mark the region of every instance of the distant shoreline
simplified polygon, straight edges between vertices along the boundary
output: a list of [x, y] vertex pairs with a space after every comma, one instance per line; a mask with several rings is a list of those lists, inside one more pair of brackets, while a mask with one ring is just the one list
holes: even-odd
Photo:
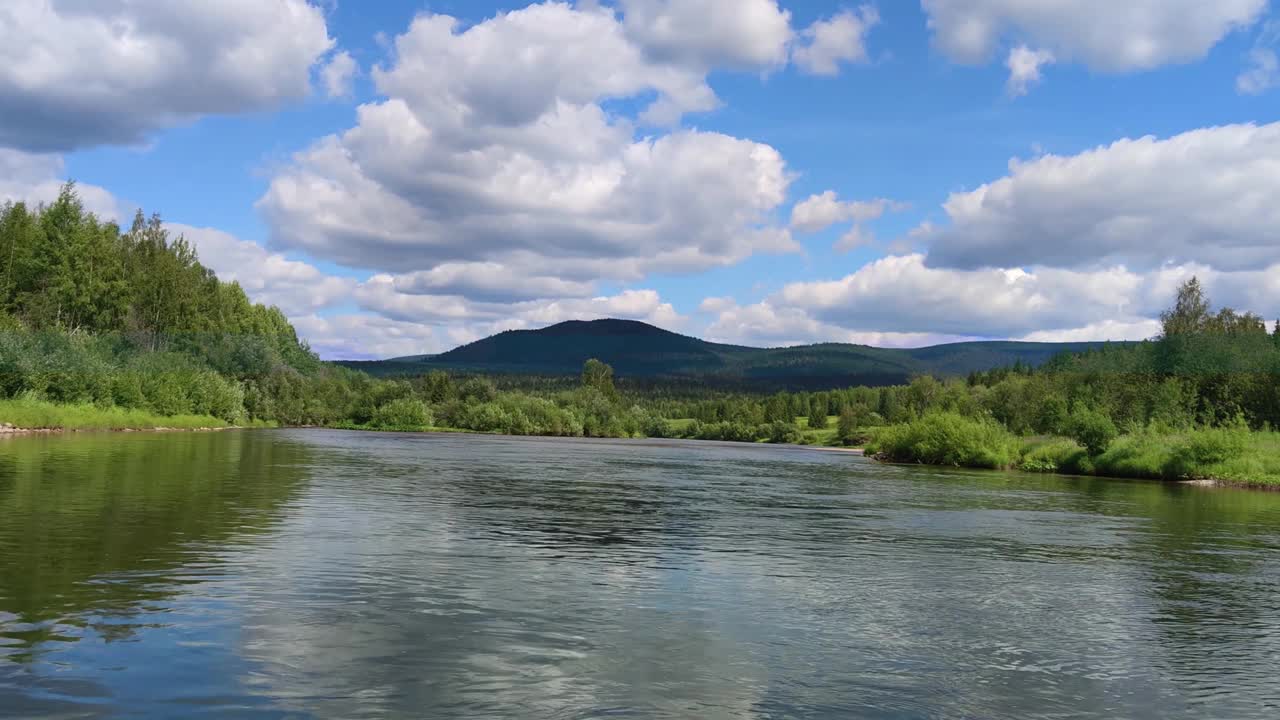
[[23, 428], [0, 422], [0, 438], [46, 435], [58, 435], [84, 433], [193, 433], [216, 432], [247, 429], [237, 426], [186, 428], [163, 427], [145, 428]]
[[[239, 426], [184, 428], [162, 427], [146, 428], [20, 428], [8, 423], [0, 423], [0, 439], [31, 436], [103, 433], [122, 434], [144, 433], [159, 434], [182, 433], [205, 433], [257, 429], [311, 429], [380, 434], [398, 434], [424, 436], [474, 435], [478, 437], [491, 437], [525, 439], [575, 440], [589, 439], [624, 443], [663, 440], [693, 444], [714, 444], [737, 447], [760, 447], [796, 449], [866, 458], [885, 465], [923, 468], [932, 467], [945, 469], [954, 466], [933, 465], [925, 463], [905, 463], [882, 460], [867, 454], [865, 449], [796, 444], [740, 443], [725, 441], [693, 440], [677, 438], [589, 438], [540, 435], [510, 435], [441, 428], [427, 430], [409, 431], [313, 426], [266, 428], [250, 428]], [[1255, 490], [1280, 492], [1280, 486], [1214, 478], [1167, 480], [1099, 475], [1077, 475], [1058, 473], [1046, 473], [1054, 477], [1133, 482], [1149, 482], [1196, 487]], [[956, 468], [992, 473], [1002, 472], [977, 468]]]

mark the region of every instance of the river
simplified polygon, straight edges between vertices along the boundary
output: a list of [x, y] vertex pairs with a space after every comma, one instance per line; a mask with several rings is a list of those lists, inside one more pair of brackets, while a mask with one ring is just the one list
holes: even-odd
[[0, 442], [0, 717], [840, 718], [1280, 718], [1280, 493], [885, 466], [847, 455], [777, 447], [281, 430], [169, 435], [79, 435], [11, 438]]

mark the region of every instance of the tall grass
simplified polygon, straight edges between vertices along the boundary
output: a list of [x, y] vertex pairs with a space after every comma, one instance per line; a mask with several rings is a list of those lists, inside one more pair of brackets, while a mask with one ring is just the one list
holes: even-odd
[[1163, 432], [1158, 429], [1149, 429], [1121, 437], [1106, 452], [1095, 459], [1097, 474], [1106, 476], [1173, 480], [1182, 479], [1214, 479], [1250, 484], [1280, 485], [1280, 434], [1269, 432], [1252, 432], [1242, 425], [1218, 428], [1206, 428], [1175, 432]]
[[912, 422], [883, 428], [868, 447], [868, 452], [888, 461], [997, 469], [1019, 469], [1031, 472], [1058, 473], [1132, 479], [1181, 480], [1209, 479], [1245, 485], [1280, 486], [1280, 433], [1250, 431], [1246, 425], [1178, 430], [1153, 426], [1121, 436], [1108, 444], [1106, 450], [1093, 455], [1076, 440], [1055, 437], [1018, 440], [999, 423], [946, 413], [933, 413]]
[[0, 422], [25, 429], [106, 430], [141, 430], [161, 428], [184, 429], [217, 428], [228, 427], [228, 423], [214, 416], [185, 414], [177, 415], [161, 415], [138, 409], [114, 407], [102, 407], [91, 404], [56, 404], [30, 398], [21, 397], [14, 399], [0, 399]]

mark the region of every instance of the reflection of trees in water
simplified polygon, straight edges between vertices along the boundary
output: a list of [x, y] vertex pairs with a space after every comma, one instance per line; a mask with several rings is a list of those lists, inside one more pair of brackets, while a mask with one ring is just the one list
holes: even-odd
[[1208, 488], [1158, 482], [1081, 479], [1071, 481], [1081, 492], [1064, 495], [1071, 509], [1111, 518], [1131, 519], [1135, 524], [1123, 534], [1126, 543], [1117, 559], [1133, 563], [1149, 580], [1149, 595], [1157, 604], [1158, 621], [1167, 633], [1198, 632], [1222, 619], [1245, 626], [1265, 616], [1274, 617], [1274, 609], [1269, 602], [1260, 602], [1261, 583], [1275, 583], [1274, 555], [1280, 535], [1280, 493]]
[[[1275, 602], [1280, 585], [1280, 567], [1277, 563], [1280, 535], [1280, 494], [1242, 491], [1215, 491], [1177, 486], [1164, 486], [1144, 497], [1150, 526], [1133, 538], [1138, 556], [1155, 559], [1146, 569], [1153, 606], [1153, 621], [1163, 639], [1159, 663], [1220, 716], [1243, 715], [1250, 707], [1231, 704], [1258, 700], [1256, 693], [1235, 693], [1236, 684], [1246, 688], [1273, 674], [1275, 657], [1280, 656], [1280, 637], [1274, 629], [1280, 625], [1280, 607]], [[1280, 689], [1271, 688], [1269, 702], [1280, 703]]]
[[[103, 607], [132, 612], [179, 586], [218, 574], [217, 546], [233, 545], [235, 601], [217, 626], [231, 661], [210, 664], [211, 687], [287, 712], [353, 715], [485, 715], [566, 716], [592, 707], [691, 717], [842, 716], [1030, 716], [1054, 706], [1081, 714], [1151, 716], [1194, 692], [1181, 679], [1212, 664], [1214, 612], [1239, 629], [1270, 618], [1258, 607], [1268, 566], [1263, 554], [1279, 528], [1280, 495], [1219, 494], [1147, 484], [891, 468], [817, 455], [783, 457], [772, 451], [461, 438], [290, 432], [236, 436], [113, 437], [72, 459], [44, 451], [15, 462], [0, 451], [0, 608], [49, 619]], [[305, 479], [308, 491], [266, 541], [235, 545], [236, 535], [269, 527]], [[1268, 646], [1258, 644], [1240, 663], [1252, 673]], [[15, 558], [8, 549], [30, 538], [32, 558]], [[1195, 613], [1173, 615], [1189, 597]], [[113, 446], [153, 441], [127, 453]]]
[[[807, 588], [835, 592], [860, 619], [851, 642], [865, 655], [891, 649], [871, 665], [889, 687], [900, 680], [902, 692], [881, 699], [901, 702], [931, 660], [952, 656], [944, 671], [957, 688], [956, 707], [1005, 708], [1011, 717], [1045, 712], [1049, 701], [1083, 714], [1121, 707], [1173, 714], [1210, 691], [1209, 683], [1236, 690], [1238, 702], [1257, 702], [1280, 638], [1273, 631], [1280, 623], [1273, 597], [1277, 585], [1275, 544], [1280, 532], [1280, 496], [1158, 484], [886, 467], [874, 506], [884, 517], [869, 515], [861, 522], [863, 546], [855, 560], [877, 583], [872, 589], [840, 575], [839, 565], [815, 566]], [[910, 657], [919, 660], [912, 674], [894, 677], [895, 665]], [[894, 555], [886, 566], [874, 568], [880, 550]], [[1052, 683], [1037, 683], [1031, 673], [1051, 671]], [[786, 705], [787, 693], [771, 693], [772, 707]], [[1228, 716], [1252, 716], [1244, 704]], [[903, 714], [928, 714], [924, 707]]]
[[[0, 614], [8, 612], [19, 631], [2, 633], [30, 644], [58, 637], [47, 621], [75, 622], [77, 614], [124, 614], [168, 597], [185, 582], [198, 582], [215, 561], [217, 546], [239, 535], [259, 533], [269, 528], [283, 503], [298, 490], [305, 473], [307, 447], [257, 432], [151, 435], [82, 435], [10, 439], [0, 442]], [[100, 635], [110, 638], [129, 634], [119, 627], [102, 626]]]

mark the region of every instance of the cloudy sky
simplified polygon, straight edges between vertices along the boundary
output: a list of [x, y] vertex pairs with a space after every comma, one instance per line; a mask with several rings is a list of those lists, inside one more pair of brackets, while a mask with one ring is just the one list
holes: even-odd
[[1280, 317], [1280, 16], [1265, 0], [882, 0], [865, 4], [820, 0], [585, 0], [532, 4], [483, 0], [8, 0], [0, 5], [0, 200], [48, 201], [64, 179], [75, 178], [88, 208], [126, 221], [141, 206], [196, 243], [204, 262], [259, 301], [279, 305], [325, 358], [380, 357], [441, 351], [503, 329], [537, 327], [568, 319], [623, 316], [718, 340], [767, 346], [829, 340], [908, 347], [965, 338], [1128, 339], [1148, 337], [1178, 282], [1196, 273], [1218, 302]]

